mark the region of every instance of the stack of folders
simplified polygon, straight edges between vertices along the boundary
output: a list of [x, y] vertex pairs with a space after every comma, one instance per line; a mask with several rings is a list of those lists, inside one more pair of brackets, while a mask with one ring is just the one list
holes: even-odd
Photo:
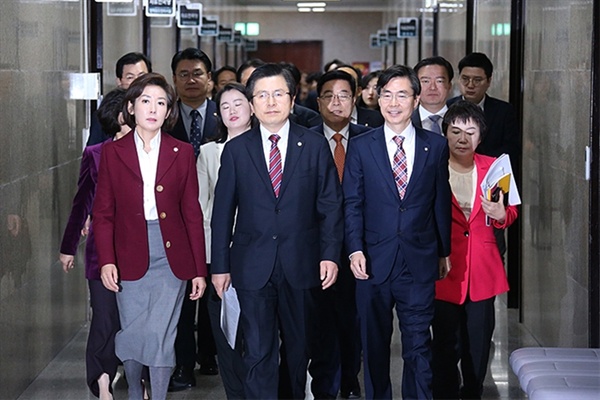
[[[493, 201], [499, 201], [499, 192], [503, 191], [505, 205], [521, 205], [521, 200], [515, 181], [509, 157], [507, 154], [503, 154], [493, 162], [481, 183], [481, 189], [486, 199]], [[489, 226], [489, 218], [486, 217], [486, 222]]]

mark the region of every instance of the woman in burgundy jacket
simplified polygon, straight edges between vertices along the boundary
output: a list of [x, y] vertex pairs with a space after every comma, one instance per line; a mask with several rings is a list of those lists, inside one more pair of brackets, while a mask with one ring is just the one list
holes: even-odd
[[203, 218], [198, 199], [198, 185], [194, 152], [191, 145], [178, 140], [165, 133], [177, 120], [178, 112], [174, 91], [161, 74], [149, 73], [136, 79], [126, 92], [123, 110], [126, 123], [135, 129], [122, 139], [105, 145], [101, 156], [97, 190], [93, 208], [93, 224], [102, 282], [107, 289], [116, 292], [121, 328], [115, 339], [116, 354], [123, 362], [129, 385], [129, 399], [138, 399], [142, 397], [141, 375], [143, 366], [149, 366], [153, 399], [165, 399], [171, 371], [175, 364], [174, 344], [177, 326], [187, 280], [192, 280], [191, 300], [196, 300], [204, 294], [206, 270]]
[[495, 158], [477, 154], [475, 150], [486, 132], [485, 116], [477, 104], [461, 100], [451, 106], [444, 116], [443, 128], [447, 137], [450, 151], [449, 168], [452, 193], [452, 220], [450, 270], [441, 271], [441, 279], [436, 282], [436, 295], [433, 325], [432, 363], [433, 377], [433, 396], [437, 399], [480, 399], [488, 363], [491, 340], [495, 324], [494, 297], [509, 290], [503, 263], [494, 237], [494, 228], [505, 229], [513, 223], [517, 216], [517, 207], [504, 205], [502, 192], [496, 202], [488, 200], [482, 195], [480, 185]]

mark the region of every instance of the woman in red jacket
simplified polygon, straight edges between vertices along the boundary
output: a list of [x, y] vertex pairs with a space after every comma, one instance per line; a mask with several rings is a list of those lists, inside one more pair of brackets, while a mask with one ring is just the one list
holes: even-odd
[[198, 185], [194, 152], [191, 145], [180, 141], [163, 132], [175, 123], [178, 114], [174, 91], [162, 75], [150, 73], [136, 79], [126, 92], [123, 113], [125, 122], [135, 129], [119, 141], [108, 143], [103, 147], [99, 168], [97, 188], [93, 209], [93, 221], [101, 280], [106, 288], [116, 293], [121, 329], [115, 336], [115, 352], [123, 362], [129, 385], [129, 399], [142, 399], [141, 373], [144, 365], [149, 366], [153, 399], [165, 399], [171, 371], [175, 363], [174, 346], [176, 331], [187, 280], [192, 280], [191, 300], [195, 300], [201, 297], [205, 289], [206, 264], [202, 213], [198, 200]]
[[485, 116], [478, 105], [465, 101], [459, 101], [450, 107], [444, 116], [443, 129], [448, 139], [450, 153], [449, 166], [452, 196], [452, 221], [450, 271], [442, 271], [440, 280], [436, 282], [436, 289], [432, 347], [433, 393], [435, 399], [480, 399], [486, 374], [492, 335], [495, 324], [494, 297], [509, 290], [503, 262], [497, 247], [493, 228], [506, 229], [517, 218], [517, 207], [504, 205], [502, 192], [497, 203], [484, 198], [480, 185], [495, 158], [474, 153], [486, 130]]

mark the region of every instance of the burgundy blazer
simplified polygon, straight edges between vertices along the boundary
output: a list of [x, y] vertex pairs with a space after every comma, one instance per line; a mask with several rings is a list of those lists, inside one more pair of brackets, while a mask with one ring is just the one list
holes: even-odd
[[[117, 264], [120, 280], [138, 280], [147, 272], [149, 264], [149, 250], [147, 228], [143, 205], [143, 182], [134, 140], [133, 130], [120, 140], [108, 143], [103, 147], [98, 176], [98, 183], [93, 208], [93, 224], [100, 268], [107, 264]], [[163, 242], [168, 261], [175, 276], [182, 280], [186, 280], [207, 275], [203, 226], [203, 218], [198, 199], [198, 184], [195, 158], [192, 146], [176, 139], [166, 133], [162, 133], [155, 186], [156, 202]]]
[[485, 214], [481, 206], [481, 192], [480, 184], [495, 158], [482, 155], [475, 154], [474, 159], [477, 172], [477, 182], [475, 198], [469, 220], [468, 221], [453, 194], [452, 199], [452, 226], [450, 259], [452, 267], [447, 277], [441, 280], [436, 281], [436, 299], [456, 304], [464, 304], [468, 293], [471, 301], [479, 301], [487, 299], [509, 290], [504, 265], [497, 246], [493, 228], [505, 229], [511, 225], [517, 217], [518, 212], [516, 206], [506, 206], [506, 216], [504, 224], [500, 224], [495, 220], [491, 220], [490, 226], [486, 225]]
[[[88, 216], [91, 212], [93, 202], [96, 189], [98, 170], [103, 143], [86, 147], [82, 157], [77, 191], [74, 198], [68, 222], [64, 232], [60, 248], [61, 254], [76, 255], [78, 246], [80, 241], [81, 231]], [[85, 262], [85, 274], [87, 279], [94, 280], [99, 280], [100, 276], [98, 268], [97, 255], [94, 243], [94, 236], [93, 229], [90, 229], [86, 243]]]

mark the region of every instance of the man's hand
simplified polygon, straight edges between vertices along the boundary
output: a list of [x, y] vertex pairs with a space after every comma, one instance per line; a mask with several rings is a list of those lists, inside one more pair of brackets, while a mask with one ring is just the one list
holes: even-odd
[[206, 283], [206, 279], [203, 277], [197, 277], [192, 280], [192, 289], [190, 295], [190, 300], [196, 300], [202, 297], [205, 291], [207, 285]]
[[439, 279], [443, 279], [447, 276], [451, 269], [452, 268], [451, 264], [450, 259], [449, 257], [441, 257], [443, 258], [439, 258]]
[[323, 290], [328, 288], [334, 284], [337, 278], [338, 273], [338, 269], [337, 264], [331, 261], [324, 260], [320, 262], [320, 278], [322, 282], [322, 288]]
[[118, 272], [117, 268], [115, 264], [106, 264], [101, 267], [101, 279], [104, 286], [109, 290], [115, 292], [119, 291], [118, 281], [119, 279]]
[[212, 274], [212, 283], [218, 296], [222, 299], [224, 293], [229, 287], [231, 283], [231, 277], [229, 273], [222, 274]]
[[365, 280], [369, 278], [369, 277], [366, 271], [366, 259], [362, 251], [360, 251], [353, 254], [350, 259], [350, 267], [356, 279]]

